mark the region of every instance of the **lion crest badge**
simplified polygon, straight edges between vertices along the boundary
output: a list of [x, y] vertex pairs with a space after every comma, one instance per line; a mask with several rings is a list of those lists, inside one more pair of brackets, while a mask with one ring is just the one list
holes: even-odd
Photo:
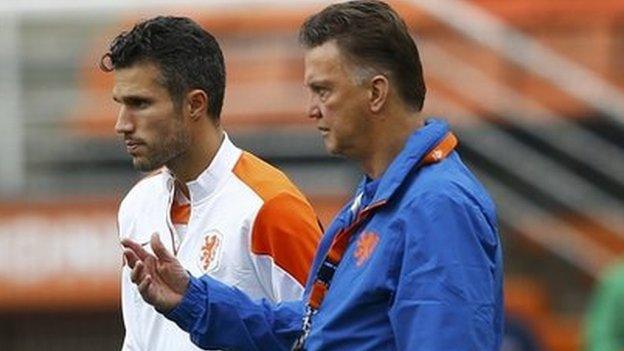
[[199, 267], [204, 273], [208, 273], [217, 270], [219, 266], [221, 255], [222, 245], [222, 241], [223, 237], [221, 233], [215, 230], [207, 233], [204, 237], [200, 251]]

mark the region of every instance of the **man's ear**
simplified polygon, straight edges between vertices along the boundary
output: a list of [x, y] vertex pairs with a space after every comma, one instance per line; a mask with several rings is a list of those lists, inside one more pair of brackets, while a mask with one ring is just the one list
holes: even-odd
[[389, 82], [387, 78], [383, 75], [375, 75], [370, 81], [370, 95], [369, 104], [371, 112], [376, 113], [380, 112], [386, 103], [387, 101], [389, 89]]
[[195, 89], [187, 93], [186, 99], [186, 103], [190, 116], [192, 120], [196, 120], [200, 118], [204, 118], [208, 108], [208, 96], [203, 90], [199, 89]]

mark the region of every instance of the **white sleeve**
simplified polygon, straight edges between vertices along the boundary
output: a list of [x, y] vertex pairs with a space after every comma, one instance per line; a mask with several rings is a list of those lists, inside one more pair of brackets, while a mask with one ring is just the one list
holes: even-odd
[[136, 302], [138, 292], [136, 286], [130, 281], [130, 273], [131, 271], [128, 266], [124, 265], [122, 269], [121, 286], [121, 299], [123, 319], [125, 330], [125, 334], [122, 351], [140, 351], [144, 350], [144, 346], [140, 336], [139, 329], [138, 314], [136, 310], [137, 303]]
[[320, 236], [320, 228], [314, 212], [309, 204], [303, 198], [287, 193], [281, 194], [265, 202], [254, 219], [250, 236], [251, 240], [250, 250], [257, 272], [265, 291], [276, 301], [296, 300], [302, 298], [303, 288], [309, 272]]
[[287, 272], [275, 264], [275, 263], [272, 257], [267, 255], [253, 255], [252, 261], [253, 260], [259, 280], [264, 290], [268, 295], [267, 297], [276, 302], [301, 299], [304, 289], [302, 285]]

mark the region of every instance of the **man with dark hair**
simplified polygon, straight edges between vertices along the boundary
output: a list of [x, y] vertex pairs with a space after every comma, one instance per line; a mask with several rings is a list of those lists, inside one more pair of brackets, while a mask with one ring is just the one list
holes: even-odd
[[438, 120], [424, 120], [419, 112], [423, 105], [425, 90], [418, 52], [403, 20], [385, 3], [373, 0], [360, 0], [331, 5], [308, 19], [301, 28], [300, 39], [305, 48], [305, 84], [310, 92], [308, 115], [316, 121], [328, 152], [358, 161], [365, 175], [353, 198], [340, 212], [323, 236], [307, 281], [303, 300], [274, 304], [263, 300], [255, 301], [245, 294], [206, 276], [199, 278], [188, 276], [155, 236], [150, 244], [155, 254], [149, 253], [132, 241], [123, 241], [125, 256], [133, 270], [132, 279], [139, 287], [142, 297], [189, 333], [193, 342], [205, 348], [222, 348], [246, 350], [393, 350], [425, 351], [458, 350], [494, 351], [500, 348], [502, 329], [502, 256], [493, 201], [454, 151], [457, 141], [446, 123]]
[[[115, 75], [113, 99], [121, 105], [115, 129], [121, 135], [137, 170], [154, 172], [134, 186], [120, 205], [118, 223], [121, 238], [148, 244], [153, 232], [164, 244], [160, 249], [178, 259], [185, 274], [207, 275], [238, 288], [254, 298], [264, 298], [274, 302], [301, 298], [305, 282], [320, 235], [318, 221], [309, 203], [284, 174], [250, 154], [234, 146], [221, 127], [220, 119], [225, 87], [225, 75], [223, 55], [215, 38], [188, 18], [170, 17], [157, 17], [137, 24], [131, 31], [122, 33], [112, 42], [109, 52], [102, 57], [101, 67]], [[196, 350], [185, 332], [169, 321], [142, 300], [136, 287], [131, 283], [131, 270], [124, 266], [122, 274], [122, 307], [126, 333], [123, 350]]]

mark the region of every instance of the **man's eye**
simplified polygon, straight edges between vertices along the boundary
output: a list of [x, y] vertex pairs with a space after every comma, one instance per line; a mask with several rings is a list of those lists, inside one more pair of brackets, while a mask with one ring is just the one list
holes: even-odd
[[141, 109], [145, 108], [149, 106], [149, 101], [145, 100], [137, 99], [138, 100], [133, 100], [129, 101], [129, 105], [134, 108]]
[[319, 88], [317, 91], [317, 95], [322, 99], [326, 98], [329, 93], [328, 89], [324, 88]]

